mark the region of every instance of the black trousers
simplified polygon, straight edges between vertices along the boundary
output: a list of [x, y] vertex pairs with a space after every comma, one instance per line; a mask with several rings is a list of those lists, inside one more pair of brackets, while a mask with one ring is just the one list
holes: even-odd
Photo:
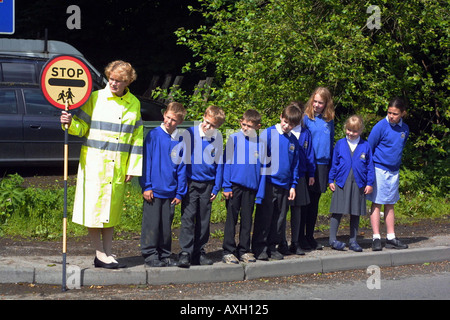
[[170, 257], [171, 253], [172, 235], [171, 228], [174, 216], [175, 206], [171, 204], [173, 199], [168, 199], [154, 198], [151, 203], [144, 200], [141, 236], [141, 253], [147, 263], [152, 260], [167, 258]]
[[[310, 197], [311, 203], [306, 206], [305, 221], [306, 233], [305, 235], [306, 239], [313, 240], [314, 238], [314, 231], [318, 215], [318, 210], [320, 198], [322, 194], [320, 193], [314, 192], [310, 192]], [[302, 236], [301, 234], [300, 237]]]
[[264, 252], [271, 252], [276, 251], [276, 245], [280, 244], [283, 238], [282, 234], [285, 232], [286, 222], [285, 223], [288, 206], [288, 198], [289, 190], [282, 188], [271, 183], [267, 182], [265, 189], [265, 196], [261, 204], [256, 205], [256, 209], [252, 242], [252, 251], [257, 256]]
[[[233, 198], [226, 200], [227, 214], [224, 231], [223, 252], [224, 255], [229, 254], [233, 254], [238, 257], [246, 253], [250, 252], [250, 242], [255, 198], [256, 196], [256, 190], [249, 189], [242, 186], [232, 184]], [[240, 221], [239, 242], [237, 246], [235, 240], [236, 226], [239, 216], [240, 213]]]
[[210, 229], [210, 220], [212, 204], [210, 200], [212, 189], [214, 185], [214, 181], [205, 182], [189, 181], [188, 184], [188, 190], [186, 196], [183, 198], [181, 206], [181, 225], [180, 229], [179, 242], [182, 252], [186, 252], [190, 254], [191, 258], [197, 259], [200, 255], [200, 254], [205, 253], [204, 248], [209, 239]]
[[[291, 214], [291, 243], [297, 245], [304, 240], [305, 236], [306, 211], [307, 204], [304, 206], [290, 206]], [[283, 243], [287, 245], [286, 236], [283, 240]]]
[[326, 192], [328, 185], [328, 181], [329, 165], [316, 165], [315, 180], [315, 184], [309, 188], [309, 192], [310, 202], [306, 207], [305, 223], [306, 231], [306, 238], [310, 240], [314, 240], [314, 231], [317, 219], [318, 213], [319, 203], [321, 194]]

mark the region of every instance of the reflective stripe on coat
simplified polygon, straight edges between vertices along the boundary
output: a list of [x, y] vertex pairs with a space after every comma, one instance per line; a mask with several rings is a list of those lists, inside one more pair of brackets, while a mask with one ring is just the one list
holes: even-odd
[[126, 175], [141, 176], [142, 168], [143, 125], [140, 112], [140, 101], [128, 91], [121, 97], [114, 96], [107, 85], [105, 89], [93, 92], [87, 103], [82, 106], [78, 115], [74, 116], [69, 130], [69, 134], [85, 137], [85, 141], [81, 149], [73, 213], [73, 222], [92, 228], [103, 228], [112, 227], [118, 224], [123, 210], [123, 201], [125, 189], [125, 181]]

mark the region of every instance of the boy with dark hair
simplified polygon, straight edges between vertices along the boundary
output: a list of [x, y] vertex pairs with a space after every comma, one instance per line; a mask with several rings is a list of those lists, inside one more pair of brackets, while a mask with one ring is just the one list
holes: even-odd
[[265, 174], [265, 187], [264, 198], [261, 204], [257, 206], [255, 217], [254, 228], [252, 243], [252, 250], [258, 260], [268, 260], [269, 258], [277, 260], [283, 259], [283, 255], [278, 251], [276, 246], [279, 245], [282, 239], [282, 233], [285, 232], [285, 221], [288, 208], [288, 200], [295, 200], [295, 190], [298, 180], [298, 175], [299, 153], [300, 147], [297, 139], [290, 131], [301, 122], [302, 113], [296, 106], [290, 105], [285, 107], [280, 117], [280, 123], [266, 129], [261, 135], [260, 140], [262, 151], [263, 174]]
[[[261, 163], [259, 157], [259, 138], [257, 132], [261, 125], [261, 116], [257, 110], [249, 109], [243, 115], [242, 119], [240, 120], [241, 130], [231, 135], [227, 142], [224, 159], [223, 190], [223, 194], [226, 200], [227, 214], [224, 231], [223, 252], [223, 257], [222, 262], [230, 264], [236, 264], [240, 261], [247, 263], [256, 261], [250, 250], [250, 244], [253, 210], [254, 212], [255, 197], [257, 203], [261, 203], [263, 197], [264, 188], [261, 177]], [[235, 236], [235, 230], [239, 215], [240, 213], [240, 220], [239, 243], [236, 247]]]

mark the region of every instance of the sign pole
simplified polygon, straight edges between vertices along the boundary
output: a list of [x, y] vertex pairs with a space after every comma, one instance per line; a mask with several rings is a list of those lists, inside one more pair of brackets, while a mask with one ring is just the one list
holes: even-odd
[[[47, 62], [42, 69], [40, 79], [40, 86], [44, 96], [50, 104], [57, 108], [67, 112], [80, 107], [89, 100], [93, 85], [91, 73], [87, 65], [81, 60], [73, 56], [67, 55], [55, 56]], [[62, 270], [62, 291], [67, 291], [66, 266], [67, 232], [67, 204], [68, 182], [68, 164], [69, 160], [68, 143], [68, 133], [69, 125], [65, 123], [64, 128], [64, 205], [63, 227]]]
[[[69, 125], [65, 123], [64, 138], [64, 204], [63, 227], [63, 233], [62, 266], [62, 291], [67, 291], [66, 280], [66, 263], [67, 241], [67, 191], [68, 187], [67, 183], [68, 179], [68, 133]], [[69, 113], [69, 105], [67, 100], [65, 103], [65, 111]]]

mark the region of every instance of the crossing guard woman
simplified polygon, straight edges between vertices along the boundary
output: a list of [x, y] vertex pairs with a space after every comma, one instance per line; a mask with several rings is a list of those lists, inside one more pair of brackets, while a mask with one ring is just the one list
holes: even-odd
[[82, 106], [79, 113], [72, 117], [69, 113], [63, 112], [61, 116], [61, 123], [69, 125], [69, 134], [86, 138], [81, 149], [76, 188], [73, 215], [73, 222], [87, 227], [91, 242], [96, 250], [96, 256], [94, 260], [95, 267], [114, 269], [120, 266], [111, 253], [114, 227], [120, 222], [120, 217], [123, 210], [123, 201], [126, 182], [130, 181], [133, 176], [141, 176], [142, 169], [143, 123], [141, 117], [139, 100], [129, 91], [128, 87], [136, 78], [136, 72], [129, 63], [119, 60], [110, 63], [104, 70], [108, 80], [108, 84], [104, 89], [93, 92], [87, 103]]

